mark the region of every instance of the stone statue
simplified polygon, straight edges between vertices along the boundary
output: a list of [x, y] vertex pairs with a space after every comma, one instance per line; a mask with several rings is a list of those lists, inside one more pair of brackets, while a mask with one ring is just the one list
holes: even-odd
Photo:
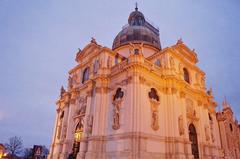
[[153, 129], [154, 130], [158, 130], [159, 129], [158, 118], [158, 111], [152, 111], [152, 122], [151, 126]]
[[178, 119], [178, 123], [179, 133], [180, 135], [184, 135], [184, 126], [183, 117], [181, 114]]
[[116, 130], [120, 128], [120, 109], [122, 100], [119, 98], [117, 99], [113, 102], [114, 107], [113, 112], [113, 125], [112, 126], [114, 130]]
[[97, 44], [96, 40], [93, 36], [91, 39], [91, 43]]
[[158, 120], [159, 119], [158, 114], [158, 107], [160, 103], [159, 100], [159, 96], [157, 99], [153, 98], [150, 98], [151, 109], [152, 113], [151, 125], [152, 129], [156, 131], [157, 130], [159, 129], [159, 125]]
[[183, 44], [183, 41], [181, 37], [179, 40], [178, 38], [177, 44]]

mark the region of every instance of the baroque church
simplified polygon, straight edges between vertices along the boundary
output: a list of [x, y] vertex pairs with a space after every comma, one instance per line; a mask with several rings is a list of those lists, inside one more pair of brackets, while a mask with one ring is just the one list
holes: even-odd
[[220, 112], [216, 111], [217, 104], [214, 100], [212, 90], [205, 87], [205, 74], [197, 65], [198, 59], [195, 51], [188, 48], [181, 39], [177, 40], [176, 44], [162, 49], [158, 28], [146, 20], [145, 16], [137, 8], [129, 15], [128, 22], [114, 39], [112, 48], [105, 47], [98, 44], [94, 38], [85, 48], [77, 52], [76, 59], [77, 65], [69, 71], [68, 88], [61, 88], [60, 96], [56, 103], [56, 117], [51, 147], [48, 159], [214, 159], [240, 159], [240, 127], [229, 104], [224, 99], [223, 108]]

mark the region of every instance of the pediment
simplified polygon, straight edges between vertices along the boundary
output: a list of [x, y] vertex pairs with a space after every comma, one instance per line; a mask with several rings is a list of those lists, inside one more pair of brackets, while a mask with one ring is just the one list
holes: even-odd
[[83, 50], [78, 52], [76, 56], [76, 59], [75, 59], [79, 64], [80, 62], [80, 61], [88, 56], [90, 56], [97, 52], [99, 52], [101, 50], [102, 46], [95, 43], [91, 43], [93, 42], [90, 43], [84, 47], [84, 48]]
[[184, 43], [180, 43], [182, 44], [177, 44], [171, 47], [173, 49], [178, 52], [191, 62], [195, 63], [195, 65], [198, 61], [197, 55], [194, 50], [189, 49]]

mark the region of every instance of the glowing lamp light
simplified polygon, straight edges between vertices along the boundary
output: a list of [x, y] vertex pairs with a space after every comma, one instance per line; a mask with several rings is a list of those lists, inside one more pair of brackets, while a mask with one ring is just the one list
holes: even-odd
[[82, 131], [77, 131], [76, 133], [75, 131], [74, 137], [76, 141], [80, 141], [80, 140], [82, 136]]

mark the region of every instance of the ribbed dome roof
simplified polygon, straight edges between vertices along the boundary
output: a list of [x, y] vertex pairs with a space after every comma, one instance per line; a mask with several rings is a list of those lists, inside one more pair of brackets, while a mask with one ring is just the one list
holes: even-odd
[[142, 43], [150, 45], [155, 47], [159, 49], [161, 49], [161, 46], [159, 36], [159, 30], [146, 21], [144, 15], [139, 10], [138, 12], [138, 8], [135, 8], [135, 12], [134, 10], [129, 16], [128, 21], [128, 25], [124, 27], [123, 28], [118, 34], [115, 38], [113, 44], [112, 48], [115, 49], [121, 46], [131, 43]]

